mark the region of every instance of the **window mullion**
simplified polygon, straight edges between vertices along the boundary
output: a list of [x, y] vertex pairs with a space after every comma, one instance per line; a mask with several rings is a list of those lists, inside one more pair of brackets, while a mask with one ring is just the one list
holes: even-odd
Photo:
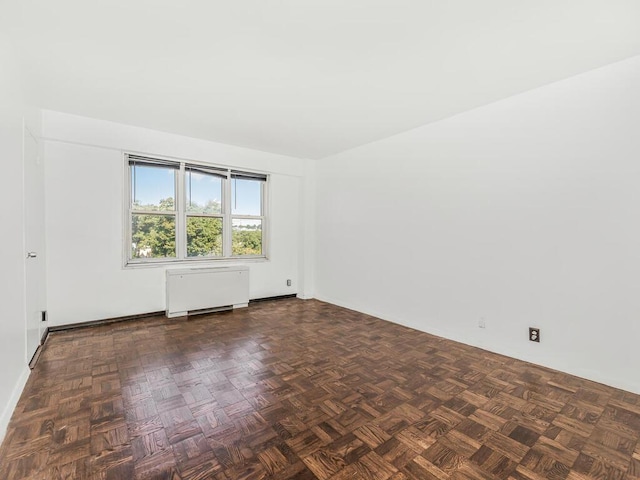
[[231, 215], [232, 219], [246, 219], [253, 220], [251, 219], [258, 220], [263, 220], [264, 218], [264, 216], [252, 215]]
[[223, 202], [222, 206], [223, 216], [223, 257], [230, 257], [231, 255], [232, 238], [231, 225], [231, 181], [229, 176], [224, 180], [223, 189]]
[[266, 182], [261, 182], [261, 212], [262, 240], [262, 255], [266, 256], [269, 248], [268, 235], [268, 226], [267, 222], [268, 206], [268, 187]]
[[180, 163], [180, 168], [177, 173], [175, 194], [176, 198], [175, 206], [176, 210], [176, 255], [178, 259], [186, 259], [186, 230], [185, 201], [185, 194], [186, 194], [184, 186], [185, 179], [184, 172], [184, 163]]
[[223, 219], [225, 215], [219, 214], [208, 214], [204, 213], [192, 212], [193, 213], [186, 212], [185, 214], [186, 218], [192, 217], [209, 218], [216, 218]]
[[175, 215], [177, 211], [173, 210], [144, 210], [130, 209], [131, 214], [152, 215]]

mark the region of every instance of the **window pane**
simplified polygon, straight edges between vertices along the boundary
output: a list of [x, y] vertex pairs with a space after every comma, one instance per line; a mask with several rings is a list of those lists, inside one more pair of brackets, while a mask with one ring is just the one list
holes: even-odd
[[262, 196], [261, 194], [263, 181], [233, 178], [231, 181], [231, 192], [232, 214], [237, 215], [253, 215], [258, 216], [262, 215]]
[[172, 168], [138, 165], [131, 165], [131, 186], [133, 209], [155, 211], [171, 211], [175, 210], [175, 180], [176, 170]]
[[153, 258], [176, 257], [176, 250], [175, 241], [176, 235], [175, 216], [171, 215], [158, 215], [132, 214], [132, 223], [131, 258]]
[[232, 219], [232, 255], [262, 255], [262, 220]]
[[222, 211], [221, 203], [222, 195], [222, 180], [220, 177], [199, 172], [185, 171], [185, 187], [187, 212], [201, 213], [220, 214]]
[[222, 219], [209, 217], [187, 217], [187, 257], [213, 256], [222, 256]]

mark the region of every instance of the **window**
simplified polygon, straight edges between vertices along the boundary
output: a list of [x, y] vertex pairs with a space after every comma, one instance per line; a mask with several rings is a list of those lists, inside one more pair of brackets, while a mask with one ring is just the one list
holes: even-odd
[[264, 218], [262, 202], [264, 181], [258, 176], [240, 172], [231, 172], [231, 193], [232, 255], [236, 256], [245, 255], [260, 255], [262, 251], [262, 235]]
[[129, 185], [127, 235], [128, 264], [151, 263], [174, 261], [205, 260], [245, 257], [266, 257], [265, 242], [266, 212], [265, 205], [267, 175], [188, 163], [168, 161], [127, 154]]
[[223, 187], [227, 179], [227, 172], [200, 167], [186, 166], [185, 171], [186, 239], [187, 257], [223, 257], [224, 245], [223, 229], [224, 224], [223, 205]]

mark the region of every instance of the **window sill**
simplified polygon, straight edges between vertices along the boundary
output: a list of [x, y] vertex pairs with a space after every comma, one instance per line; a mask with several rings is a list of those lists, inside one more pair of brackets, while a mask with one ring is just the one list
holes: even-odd
[[154, 260], [130, 261], [124, 264], [123, 269], [152, 268], [174, 266], [198, 266], [207, 267], [232, 264], [259, 263], [269, 262], [268, 256], [252, 256], [250, 257], [229, 257], [216, 259], [202, 258], [171, 260], [162, 259]]

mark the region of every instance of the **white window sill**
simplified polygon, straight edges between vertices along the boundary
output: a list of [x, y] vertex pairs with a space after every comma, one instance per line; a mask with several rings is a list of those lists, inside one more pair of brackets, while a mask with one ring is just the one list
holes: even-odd
[[123, 269], [151, 268], [158, 267], [181, 266], [197, 266], [208, 267], [232, 264], [257, 263], [262, 263], [270, 261], [267, 256], [248, 256], [246, 257], [229, 257], [216, 259], [204, 258], [200, 258], [173, 260], [161, 259], [154, 260], [154, 259], [135, 261], [129, 261], [123, 265]]

